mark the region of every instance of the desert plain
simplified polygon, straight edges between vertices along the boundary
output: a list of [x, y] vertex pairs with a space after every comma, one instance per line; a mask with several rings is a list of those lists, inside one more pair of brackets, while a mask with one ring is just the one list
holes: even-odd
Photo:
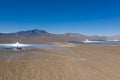
[[61, 43], [63, 44], [58, 43], [60, 44], [54, 44], [54, 45], [62, 47], [63, 48], [57, 49], [38, 49], [18, 50], [1, 50], [0, 53], [0, 80], [120, 80], [120, 47], [118, 46], [92, 45], [88, 44], [84, 45], [71, 44], [67, 43], [68, 44]]

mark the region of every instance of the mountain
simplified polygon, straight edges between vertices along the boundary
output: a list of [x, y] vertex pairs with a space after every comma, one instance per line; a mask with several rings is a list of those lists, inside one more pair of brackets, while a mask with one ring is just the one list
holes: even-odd
[[6, 33], [1, 33], [0, 36], [13, 36], [11, 37], [20, 36], [18, 37], [23, 36], [24, 36], [28, 37], [33, 36], [43, 35], [50, 34], [43, 30], [33, 29], [35, 30], [22, 31], [14, 33], [10, 33], [4, 34]]
[[95, 35], [93, 36], [89, 36], [81, 34], [75, 33], [58, 34], [49, 33], [43, 30], [34, 29], [32, 30], [25, 31], [21, 31], [14, 33], [0, 33], [0, 43], [13, 43], [18, 41], [24, 43], [44, 43], [55, 42], [59, 42], [57, 41], [62, 42], [60, 41], [64, 42], [71, 41], [75, 40], [76, 41], [89, 39], [90, 40], [105, 40], [109, 39], [109, 37], [103, 36], [99, 36]]

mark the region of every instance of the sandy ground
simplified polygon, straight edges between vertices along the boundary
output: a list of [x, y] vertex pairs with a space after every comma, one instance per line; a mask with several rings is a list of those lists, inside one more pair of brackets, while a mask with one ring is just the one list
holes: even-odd
[[17, 51], [0, 51], [0, 80], [120, 80], [120, 47], [111, 46], [95, 45], [85, 45], [68, 47], [68, 44], [67, 47], [65, 46], [64, 45], [65, 49], [54, 50], [40, 49], [27, 50]]

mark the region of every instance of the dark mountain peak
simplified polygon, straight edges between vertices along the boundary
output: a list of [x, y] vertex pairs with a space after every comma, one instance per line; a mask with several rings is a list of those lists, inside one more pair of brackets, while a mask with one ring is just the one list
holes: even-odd
[[42, 36], [47, 35], [51, 33], [45, 32], [47, 31], [36, 29], [32, 29], [34, 30], [21, 31], [14, 33], [0, 33], [0, 36], [13, 36], [13, 37], [17, 36], [21, 37], [19, 36], [24, 36], [28, 37], [32, 36], [36, 36], [41, 35], [39, 36], [44, 35]]
[[21, 31], [16, 33], [24, 32], [28, 33], [27, 32], [39, 33], [48, 33], [46, 31], [37, 29], [33, 29], [33, 30]]
[[22, 31], [15, 33], [12, 34], [16, 34], [20, 36], [33, 36], [42, 35], [49, 34], [49, 33], [43, 30], [36, 29], [32, 29], [34, 30]]
[[44, 34], [49, 33], [43, 30], [35, 29], [32, 30], [26, 31], [24, 32], [29, 32], [35, 34], [40, 34], [43, 33], [41, 34], [46, 33]]

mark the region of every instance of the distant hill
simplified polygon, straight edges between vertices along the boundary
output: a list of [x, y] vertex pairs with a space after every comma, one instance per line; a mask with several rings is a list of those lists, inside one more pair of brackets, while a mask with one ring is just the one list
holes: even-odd
[[22, 31], [14, 33], [6, 33], [8, 34], [4, 33], [1, 33], [0, 36], [10, 36], [14, 37], [18, 36], [21, 37], [19, 36], [24, 36], [28, 37], [33, 36], [43, 35], [50, 34], [43, 30], [33, 29], [35, 30]]
[[104, 40], [117, 38], [120, 39], [120, 36], [110, 36], [112, 37], [100, 36], [95, 35], [93, 36], [89, 36], [77, 33], [71, 33], [61, 34], [57, 34], [49, 33], [43, 30], [34, 29], [32, 30], [25, 31], [21, 31], [14, 33], [0, 33], [0, 43], [13, 43], [18, 41], [24, 43], [45, 43], [63, 41], [61, 42], [65, 41], [63, 42], [67, 41], [76, 40], [76, 41], [89, 39], [90, 40]]

